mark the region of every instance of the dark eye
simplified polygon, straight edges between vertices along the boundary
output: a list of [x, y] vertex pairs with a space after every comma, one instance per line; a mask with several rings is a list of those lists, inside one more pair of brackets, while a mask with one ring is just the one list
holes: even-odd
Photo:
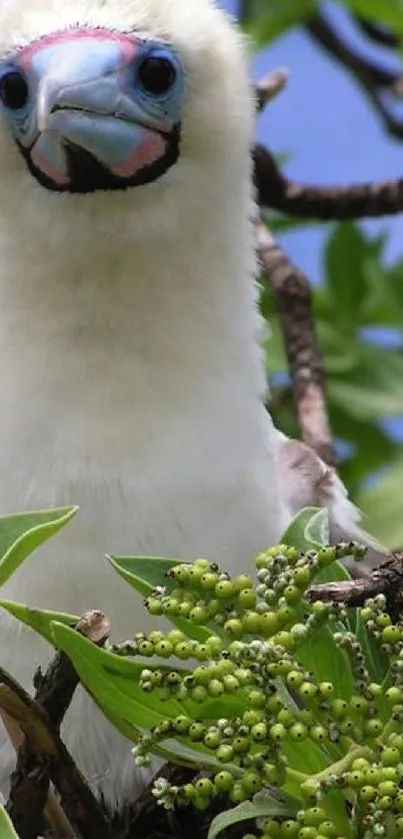
[[3, 76], [0, 80], [0, 98], [4, 106], [12, 110], [17, 110], [23, 107], [27, 103], [29, 91], [28, 89], [28, 85], [23, 75], [15, 71], [11, 71]]
[[151, 94], [158, 95], [165, 93], [172, 87], [176, 77], [176, 69], [169, 59], [162, 57], [149, 57], [144, 59], [139, 68], [139, 78], [145, 90]]

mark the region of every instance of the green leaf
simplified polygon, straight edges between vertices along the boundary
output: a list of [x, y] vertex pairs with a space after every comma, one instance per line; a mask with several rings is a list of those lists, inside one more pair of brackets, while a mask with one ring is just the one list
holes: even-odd
[[354, 12], [369, 20], [373, 20], [376, 23], [383, 23], [390, 27], [399, 35], [403, 35], [403, 7], [402, 0], [369, 0], [339, 0], [339, 1], [342, 5], [347, 6], [349, 10]]
[[392, 465], [377, 480], [372, 486], [363, 488], [357, 495], [357, 503], [364, 513], [368, 522], [368, 528], [383, 544], [388, 546], [392, 549], [401, 549], [403, 545], [403, 527], [402, 504], [401, 500], [403, 481], [403, 446], [398, 446]]
[[399, 351], [383, 347], [372, 345], [366, 342], [357, 340], [355, 345], [356, 351], [356, 366], [348, 375], [334, 375], [329, 379], [327, 390], [330, 399], [344, 410], [347, 406], [349, 412], [355, 419], [363, 421], [379, 421], [379, 417], [397, 416], [403, 413], [403, 389], [401, 385], [403, 378], [403, 356]]
[[[298, 658], [315, 676], [320, 681], [331, 681], [335, 684], [336, 694], [342, 698], [348, 698], [352, 691], [352, 677], [348, 658], [343, 650], [335, 643], [332, 631], [325, 626], [315, 632], [309, 640], [298, 648]], [[328, 520], [328, 514], [325, 509], [305, 508], [295, 516], [281, 541], [302, 551], [312, 549], [328, 543], [329, 539]], [[333, 578], [346, 573], [335, 563]], [[304, 610], [302, 605], [299, 609], [303, 621]], [[332, 573], [332, 569], [328, 569], [329, 577]]]
[[300, 803], [290, 798], [287, 800], [282, 800], [268, 794], [259, 794], [254, 797], [253, 801], [246, 801], [239, 805], [216, 816], [211, 823], [207, 839], [215, 839], [222, 831], [235, 824], [248, 820], [266, 817], [274, 817], [279, 816], [292, 817], [296, 812]]
[[79, 617], [67, 614], [34, 608], [29, 607], [23, 604], [13, 602], [5, 600], [0, 600], [0, 606], [6, 610], [7, 612], [20, 621], [33, 629], [52, 645], [54, 644], [52, 625], [55, 621], [66, 625], [73, 626], [79, 621]]
[[120, 729], [125, 735], [136, 741], [139, 728], [149, 729], [165, 718], [172, 718], [181, 713], [183, 706], [174, 699], [162, 702], [153, 694], [146, 693], [139, 687], [139, 680], [142, 670], [147, 666], [147, 662], [121, 657], [110, 651], [98, 647], [72, 628], [56, 622], [51, 625], [55, 644], [66, 653], [72, 662], [84, 686], [105, 713]]
[[66, 507], [47, 511], [29, 512], [0, 517], [0, 587], [14, 573], [24, 560], [42, 544], [59, 531], [77, 512], [78, 507]]
[[315, 10], [315, 0], [273, 0], [269, 3], [259, 0], [249, 0], [242, 22], [243, 26], [255, 42], [257, 46], [261, 46], [272, 41], [290, 28], [302, 23], [307, 16]]
[[[108, 560], [121, 577], [137, 591], [145, 597], [149, 595], [155, 586], [165, 586], [168, 592], [174, 588], [174, 582], [165, 576], [167, 572], [181, 561], [158, 557], [127, 557], [107, 556]], [[206, 626], [199, 626], [186, 619], [169, 616], [166, 618], [188, 637], [198, 640], [202, 643], [210, 636], [212, 631]]]
[[0, 803], [0, 839], [19, 839], [18, 835], [14, 829], [13, 825], [4, 807]]
[[359, 319], [362, 305], [365, 300], [367, 286], [365, 268], [365, 263], [367, 252], [367, 242], [357, 225], [352, 222], [348, 221], [339, 224], [334, 228], [325, 245], [324, 256], [326, 279], [326, 290], [330, 298], [332, 307], [336, 307], [339, 313], [338, 321], [344, 329], [354, 332]]
[[325, 508], [320, 509], [313, 507], [308, 507], [302, 509], [293, 519], [285, 532], [281, 538], [280, 542], [295, 547], [302, 552], [319, 546], [328, 543], [329, 539], [329, 535], [328, 514]]

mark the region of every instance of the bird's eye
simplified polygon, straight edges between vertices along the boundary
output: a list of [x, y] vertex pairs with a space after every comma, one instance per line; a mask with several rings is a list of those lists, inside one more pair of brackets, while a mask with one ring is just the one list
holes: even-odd
[[169, 59], [162, 57], [151, 56], [144, 59], [139, 68], [138, 73], [140, 81], [146, 91], [154, 95], [160, 95], [166, 93], [172, 86], [176, 77], [176, 71], [175, 67]]
[[27, 82], [22, 74], [16, 71], [10, 71], [4, 75], [0, 80], [0, 99], [4, 106], [12, 110], [17, 110], [23, 107], [27, 103], [29, 91]]

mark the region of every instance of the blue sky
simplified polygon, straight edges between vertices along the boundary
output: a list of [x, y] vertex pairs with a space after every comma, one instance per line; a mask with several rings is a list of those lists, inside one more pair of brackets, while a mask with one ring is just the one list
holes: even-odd
[[[402, 175], [403, 144], [388, 137], [362, 91], [351, 76], [315, 45], [303, 31], [295, 29], [268, 48], [256, 53], [253, 63], [253, 75], [256, 80], [269, 70], [282, 65], [290, 71], [290, 79], [286, 90], [259, 120], [258, 135], [275, 152], [285, 152], [290, 155], [285, 171], [294, 178], [320, 184], [343, 183], [393, 178]], [[321, 243], [326, 233], [325, 227], [309, 231], [304, 230], [287, 235], [287, 248], [290, 255], [309, 275], [314, 282], [319, 281], [321, 272]], [[401, 217], [385, 220], [364, 222], [368, 231], [376, 231], [387, 228], [390, 232], [389, 254], [392, 259], [403, 252], [403, 225]], [[359, 46], [364, 53], [375, 55], [372, 49], [363, 47], [363, 40], [353, 26], [349, 25], [347, 16], [342, 8], [328, 2], [327, 7], [353, 46]], [[377, 49], [376, 53], [383, 58], [386, 66], [394, 66], [387, 51]], [[236, 0], [224, 0], [223, 5], [234, 14], [237, 6]]]
[[[290, 155], [285, 171], [294, 178], [320, 184], [343, 183], [393, 178], [402, 175], [403, 144], [388, 137], [362, 91], [351, 76], [315, 45], [303, 31], [295, 29], [268, 48], [257, 53], [253, 62], [254, 79], [258, 79], [269, 70], [282, 65], [290, 71], [290, 79], [286, 90], [259, 120], [258, 135], [275, 152], [285, 152]], [[290, 255], [309, 275], [314, 282], [319, 281], [321, 272], [321, 243], [326, 233], [326, 228], [309, 231], [304, 230], [287, 235], [287, 248]], [[376, 231], [387, 228], [390, 232], [389, 254], [392, 259], [403, 252], [403, 224], [400, 216], [389, 220], [364, 222], [368, 231]], [[342, 8], [333, 3], [326, 3], [327, 7], [335, 21], [343, 28], [343, 32], [353, 46], [358, 46], [364, 54], [374, 55], [374, 49], [363, 47], [363, 40], [348, 22], [348, 17]], [[387, 66], [393, 66], [389, 53], [378, 48], [375, 53], [382, 58]], [[232, 13], [236, 12], [237, 0], [224, 0], [223, 5]]]
[[[289, 155], [284, 171], [297, 180], [320, 184], [338, 184], [388, 179], [402, 175], [403, 143], [388, 137], [358, 84], [344, 71], [300, 29], [295, 29], [267, 48], [255, 54], [253, 65], [253, 78], [258, 79], [270, 70], [280, 66], [289, 69], [290, 78], [286, 89], [261, 117], [258, 124], [258, 137], [267, 143], [272, 151]], [[313, 283], [320, 282], [322, 245], [328, 226], [321, 226], [290, 233], [283, 240], [290, 256], [308, 275]], [[345, 10], [329, 1], [325, 7], [352, 46], [368, 56], [381, 58], [385, 67], [395, 68], [389, 51], [368, 46], [349, 20]], [[403, 223], [401, 215], [388, 219], [370, 220], [363, 223], [367, 231], [378, 232], [386, 229], [389, 233], [388, 258], [392, 260], [403, 255]], [[388, 422], [389, 428], [403, 440], [403, 422]], [[236, 0], [223, 0], [224, 7], [235, 15], [237, 6]]]

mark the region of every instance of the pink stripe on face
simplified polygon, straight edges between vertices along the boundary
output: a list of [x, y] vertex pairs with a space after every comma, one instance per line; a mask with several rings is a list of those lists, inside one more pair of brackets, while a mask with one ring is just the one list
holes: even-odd
[[31, 158], [36, 167], [40, 170], [58, 185], [63, 187], [71, 182], [69, 177], [52, 166], [36, 147], [34, 146], [31, 152]]
[[149, 131], [147, 137], [130, 157], [121, 165], [114, 168], [114, 173], [120, 177], [132, 177], [140, 169], [150, 165], [160, 158], [165, 152], [166, 141], [159, 134]]
[[139, 39], [133, 35], [126, 33], [100, 28], [83, 27], [77, 28], [67, 29], [63, 31], [49, 34], [20, 49], [19, 53], [21, 64], [27, 70], [33, 58], [41, 50], [60, 44], [80, 40], [97, 40], [101, 41], [114, 42], [119, 44], [125, 57], [130, 60], [134, 57], [139, 43]]

